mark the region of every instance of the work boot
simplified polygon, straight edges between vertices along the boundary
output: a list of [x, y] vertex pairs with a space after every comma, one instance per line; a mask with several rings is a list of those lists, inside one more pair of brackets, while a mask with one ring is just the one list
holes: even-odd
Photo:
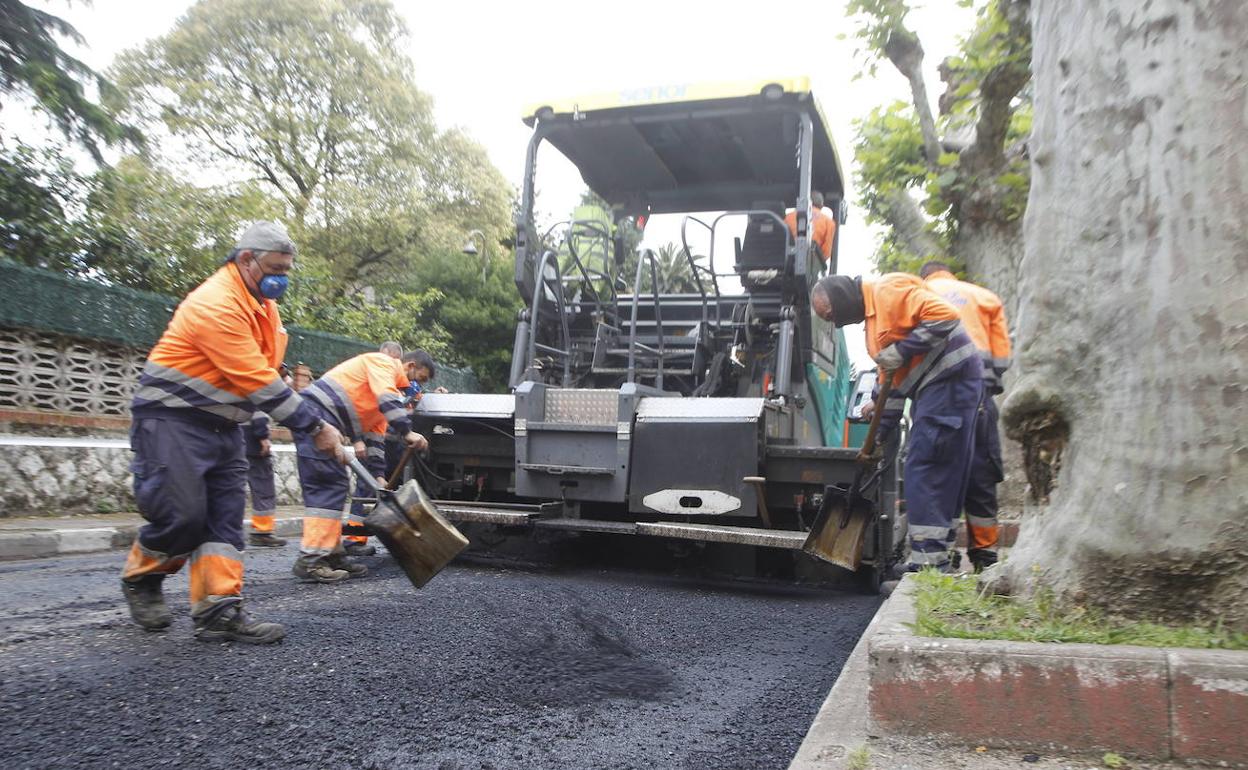
[[998, 559], [997, 552], [979, 549], [972, 549], [968, 551], [968, 558], [972, 565], [974, 573], [979, 574], [985, 569], [997, 563]]
[[247, 545], [255, 547], [281, 547], [286, 545], [288, 541], [286, 539], [278, 537], [271, 532], [253, 532], [248, 535]]
[[347, 572], [350, 578], [358, 578], [366, 576], [369, 572], [368, 567], [358, 562], [351, 558], [345, 553], [339, 552], [329, 554], [326, 558], [327, 564], [333, 569]]
[[163, 599], [162, 586], [165, 575], [150, 574], [131, 580], [122, 579], [122, 589], [128, 603], [132, 619], [143, 628], [150, 631], [160, 631], [171, 625], [172, 617]]
[[211, 611], [195, 619], [195, 636], [198, 640], [208, 642], [223, 642], [232, 641], [250, 644], [267, 644], [277, 642], [285, 636], [285, 627], [279, 623], [257, 621], [244, 610], [242, 599], [236, 601], [224, 602], [222, 607]]
[[339, 583], [351, 576], [346, 570], [333, 568], [322, 556], [312, 559], [301, 557], [296, 561], [292, 570], [293, 574], [303, 582], [314, 583]]
[[376, 548], [366, 542], [360, 541], [344, 541], [343, 546], [346, 555], [356, 557], [372, 556], [376, 554]]

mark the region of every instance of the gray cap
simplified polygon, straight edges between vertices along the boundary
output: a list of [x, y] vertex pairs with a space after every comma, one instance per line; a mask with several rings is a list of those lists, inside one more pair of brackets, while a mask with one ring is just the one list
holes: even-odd
[[240, 238], [236, 245], [236, 250], [268, 251], [295, 254], [296, 248], [286, 229], [281, 223], [262, 221], [251, 225]]

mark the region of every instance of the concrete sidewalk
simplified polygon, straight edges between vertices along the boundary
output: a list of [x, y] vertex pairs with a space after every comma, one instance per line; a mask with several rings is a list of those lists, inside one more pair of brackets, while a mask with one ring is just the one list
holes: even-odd
[[[132, 543], [144, 521], [138, 512], [94, 515], [22, 517], [0, 519], [0, 560], [25, 559], [127, 548]], [[302, 531], [301, 507], [289, 506], [276, 510], [275, 534], [285, 537], [299, 536]], [[248, 516], [244, 526], [251, 524]]]

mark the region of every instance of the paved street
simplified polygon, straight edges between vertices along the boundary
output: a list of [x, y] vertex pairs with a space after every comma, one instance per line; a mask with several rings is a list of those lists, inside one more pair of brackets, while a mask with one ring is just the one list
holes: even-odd
[[581, 567], [542, 572], [481, 565], [454, 566], [418, 593], [385, 556], [366, 559], [374, 574], [341, 586], [300, 585], [288, 573], [294, 545], [275, 551], [248, 551], [248, 594], [260, 616], [289, 624], [288, 640], [272, 648], [202, 644], [191, 639], [184, 575], [168, 581], [166, 590], [178, 621], [166, 633], [146, 633], [128, 623], [117, 584], [121, 552], [0, 563], [0, 727], [7, 767], [404, 768], [785, 768], [876, 604], [877, 598], [772, 584], [715, 583], [648, 573]]

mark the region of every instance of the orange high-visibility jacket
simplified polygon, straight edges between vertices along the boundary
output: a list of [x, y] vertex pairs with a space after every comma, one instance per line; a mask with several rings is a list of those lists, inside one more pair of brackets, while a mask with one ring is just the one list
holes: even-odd
[[1011, 345], [1003, 303], [997, 295], [988, 289], [958, 279], [949, 271], [937, 271], [928, 276], [925, 283], [934, 291], [955, 306], [968, 333], [983, 359], [985, 385], [994, 393], [1000, 393], [1002, 389], [1002, 377], [1011, 364]]
[[319, 420], [311, 407], [283, 382], [277, 370], [284, 356], [288, 339], [275, 301], [258, 301], [247, 289], [236, 264], [230, 261], [182, 300], [162, 337], [149, 354], [130, 408], [136, 417], [159, 414], [245, 422], [259, 409], [292, 429], [310, 429]]
[[[820, 209], [814, 209], [810, 226], [810, 239], [819, 249], [822, 259], [826, 262], [830, 260], [836, 227], [835, 219], [825, 214]], [[786, 214], [784, 220], [788, 226], [793, 237], [797, 237], [797, 215], [795, 210]]]
[[369, 445], [370, 457], [382, 447], [387, 424], [402, 436], [411, 430], [410, 418], [403, 404], [402, 391], [410, 386], [400, 361], [385, 353], [372, 352], [358, 355], [331, 369], [304, 391], [305, 395], [316, 401], [334, 416], [346, 434], [353, 440], [363, 440]]
[[881, 416], [882, 424], [889, 427], [900, 417], [906, 398], [915, 396], [926, 385], [957, 374], [980, 376], [980, 366], [976, 349], [962, 325], [957, 309], [932, 291], [916, 276], [904, 273], [889, 273], [877, 279], [862, 279], [868, 353], [874, 358], [886, 347], [894, 344], [905, 362], [894, 374], [891, 393]]

